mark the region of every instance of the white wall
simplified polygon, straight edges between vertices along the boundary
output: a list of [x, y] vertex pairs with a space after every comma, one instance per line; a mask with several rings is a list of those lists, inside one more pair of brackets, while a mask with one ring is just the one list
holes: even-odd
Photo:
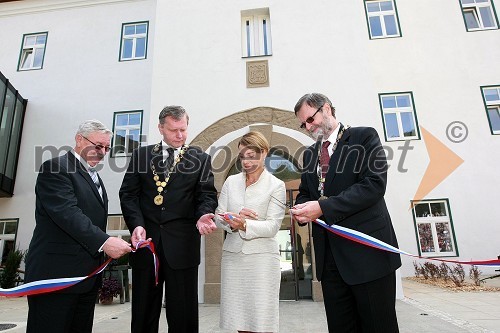
[[[23, 250], [28, 247], [34, 227], [34, 214], [35, 202], [34, 187], [40, 163], [50, 157], [47, 153], [41, 161], [35, 161], [35, 146], [74, 146], [74, 138], [79, 122], [88, 119], [99, 119], [111, 129], [113, 122], [113, 112], [130, 110], [144, 110], [144, 129], [147, 134], [149, 120], [152, 60], [154, 52], [153, 37], [149, 41], [148, 56], [146, 60], [119, 62], [119, 54], [122, 23], [141, 21], [150, 21], [150, 36], [154, 36], [155, 1], [144, 0], [128, 1], [116, 0], [95, 4], [99, 1], [24, 1], [0, 4], [0, 26], [9, 28], [0, 30], [2, 49], [0, 56], [0, 70], [28, 102], [22, 137], [22, 141], [15, 188], [13, 198], [0, 198], [0, 218], [19, 218], [18, 243]], [[17, 72], [17, 67], [23, 34], [46, 31], [48, 35], [43, 69]], [[101, 173], [110, 198], [110, 214], [120, 213], [118, 191], [124, 174], [110, 171], [108, 160]], [[114, 158], [112, 162], [125, 167], [127, 162], [125, 158]]]

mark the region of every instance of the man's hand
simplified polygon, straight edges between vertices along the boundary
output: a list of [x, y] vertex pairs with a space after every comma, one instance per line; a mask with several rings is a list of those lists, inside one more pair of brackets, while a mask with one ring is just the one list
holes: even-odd
[[217, 227], [213, 219], [215, 215], [211, 213], [207, 213], [200, 217], [196, 224], [196, 226], [198, 230], [201, 235], [206, 235], [212, 233]]
[[323, 215], [323, 213], [319, 204], [318, 201], [309, 201], [304, 203], [295, 205], [290, 211], [294, 220], [300, 223], [305, 223], [313, 221]]
[[131, 236], [131, 242], [134, 248], [136, 248], [138, 243], [141, 241], [151, 241], [151, 238], [147, 239], [146, 238], [146, 230], [141, 226], [139, 226], [135, 228]]
[[130, 244], [125, 241], [124, 240], [117, 237], [109, 237], [104, 244], [102, 249], [108, 256], [114, 259], [120, 258], [122, 256], [127, 253], [131, 252], [131, 249]]

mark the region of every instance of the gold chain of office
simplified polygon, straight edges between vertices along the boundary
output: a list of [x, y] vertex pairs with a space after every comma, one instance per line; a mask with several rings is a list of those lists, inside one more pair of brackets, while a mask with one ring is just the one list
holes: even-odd
[[[153, 180], [157, 187], [158, 195], [154, 199], [155, 205], [159, 206], [163, 204], [164, 199], [162, 194], [161, 194], [168, 183], [171, 175], [176, 166], [181, 160], [183, 156], [189, 147], [189, 145], [183, 145], [180, 150], [178, 155], [175, 158], [173, 163], [166, 174], [164, 172], [164, 179], [162, 182], [152, 161], [151, 162], [151, 168], [153, 175]], [[153, 147], [153, 152], [157, 153], [160, 150], [160, 142]]]
[[[324, 178], [322, 173], [321, 158], [321, 150], [322, 144], [321, 142], [318, 146], [318, 156], [317, 173], [319, 182], [318, 189], [320, 196], [318, 200], [324, 200], [328, 198], [324, 193], [325, 184], [326, 178], [326, 174]], [[339, 124], [340, 128], [337, 137], [334, 144], [332, 148], [332, 154], [329, 156], [332, 156], [336, 149], [339, 142], [342, 137], [345, 130], [351, 127], [348, 125], [344, 127], [342, 123]]]

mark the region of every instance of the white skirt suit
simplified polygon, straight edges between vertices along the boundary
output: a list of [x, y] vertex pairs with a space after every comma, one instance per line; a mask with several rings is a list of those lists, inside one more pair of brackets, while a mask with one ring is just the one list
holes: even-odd
[[231, 232], [230, 228], [221, 217], [216, 217], [216, 223], [228, 232], [223, 245], [223, 251], [221, 267], [221, 304], [220, 325], [223, 329], [259, 332], [278, 332], [279, 320], [279, 293], [281, 276], [280, 265], [279, 247], [276, 237], [281, 225], [286, 208], [280, 202], [286, 202], [285, 184], [266, 170], [264, 170], [257, 182], [246, 188], [246, 174], [242, 173], [228, 177], [224, 184], [219, 197], [218, 213], [232, 212], [237, 214], [244, 207], [254, 210], [258, 216], [257, 220], [246, 219], [246, 231], [237, 231]]

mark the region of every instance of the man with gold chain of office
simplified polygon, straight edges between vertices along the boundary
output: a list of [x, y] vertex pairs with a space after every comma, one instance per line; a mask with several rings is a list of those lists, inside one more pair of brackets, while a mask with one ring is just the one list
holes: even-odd
[[169, 332], [198, 332], [198, 266], [200, 262], [200, 234], [207, 234], [213, 231], [216, 227], [212, 219], [217, 203], [217, 194], [211, 169], [210, 156], [199, 149], [186, 144], [189, 117], [184, 108], [177, 106], [167, 106], [160, 112], [158, 129], [164, 140], [156, 144], [138, 148], [134, 151], [120, 190], [121, 207], [125, 221], [131, 233], [131, 243], [135, 246], [139, 241], [151, 239], [155, 246], [159, 260], [159, 285], [155, 286], [154, 268], [150, 252], [140, 249], [129, 257], [132, 268], [132, 332], [158, 332], [163, 293], [163, 285], [165, 285], [166, 314]]

